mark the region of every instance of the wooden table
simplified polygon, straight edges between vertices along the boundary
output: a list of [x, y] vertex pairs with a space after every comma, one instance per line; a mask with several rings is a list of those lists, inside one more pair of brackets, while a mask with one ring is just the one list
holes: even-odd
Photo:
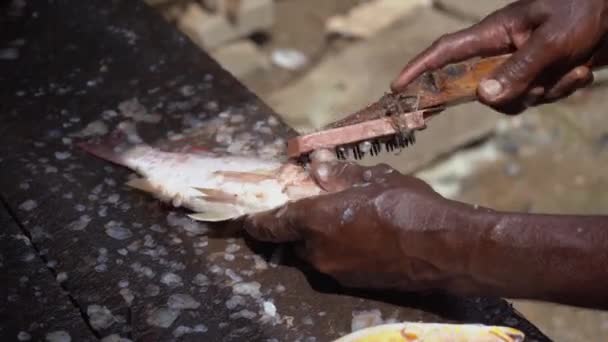
[[[147, 142], [194, 127], [209, 133], [206, 140], [211, 147], [236, 147], [230, 143], [244, 138], [254, 147], [280, 146], [292, 131], [263, 103], [145, 4], [132, 0], [32, 0], [3, 9], [0, 54], [0, 132], [1, 258], [0, 336], [2, 341], [53, 339], [59, 341], [117, 340], [118, 336], [136, 341], [327, 341], [351, 331], [351, 320], [358, 311], [380, 310], [384, 319], [445, 322], [469, 322], [512, 325], [525, 331], [532, 341], [547, 341], [546, 337], [499, 298], [457, 298], [439, 295], [383, 294], [344, 292], [337, 284], [297, 262], [286, 248], [255, 243], [241, 238], [211, 238], [206, 232], [214, 228], [183, 219], [183, 212], [162, 206], [157, 201], [123, 186], [130, 172], [91, 157], [74, 146], [75, 134], [88, 126], [102, 132], [139, 112], [137, 129]], [[229, 131], [213, 125], [224, 122]]]

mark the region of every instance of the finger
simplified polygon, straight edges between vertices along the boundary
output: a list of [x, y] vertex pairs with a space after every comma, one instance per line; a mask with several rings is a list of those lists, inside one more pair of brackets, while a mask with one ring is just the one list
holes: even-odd
[[545, 87], [541, 86], [536, 86], [529, 91], [522, 97], [522, 101], [509, 103], [505, 105], [494, 106], [494, 109], [504, 114], [511, 115], [515, 115], [519, 114], [524, 111], [528, 108], [542, 103], [545, 92]]
[[524, 103], [526, 107], [536, 106], [540, 101], [541, 102], [546, 92], [545, 87], [541, 86], [536, 86], [530, 90], [526, 96], [525, 101]]
[[323, 150], [319, 150], [312, 152], [310, 156], [312, 164], [324, 163], [328, 163], [332, 162], [337, 161], [337, 157], [335, 151], [330, 150], [326, 149], [321, 149]]
[[551, 40], [551, 32], [548, 32], [551, 26], [543, 26], [527, 41], [521, 49], [514, 53], [508, 60], [498, 67], [490, 78], [481, 82], [478, 90], [479, 98], [481, 102], [494, 107], [502, 107], [517, 102], [524, 102], [523, 97], [534, 82], [544, 70], [552, 66], [563, 57], [562, 48], [558, 43]]
[[391, 167], [385, 164], [380, 164], [373, 167], [363, 167], [353, 163], [320, 163], [312, 166], [312, 175], [320, 186], [327, 191], [334, 192], [340, 191], [362, 183], [379, 182], [385, 181], [395, 171]]
[[592, 71], [587, 66], [580, 66], [573, 69], [560, 79], [546, 94], [543, 98], [543, 102], [553, 102], [562, 98], [564, 98], [570, 95], [579, 89], [587, 86], [593, 82], [594, 78]]
[[362, 174], [363, 180], [366, 183], [372, 182], [376, 184], [387, 184], [387, 183], [395, 180], [399, 180], [403, 175], [398, 172], [387, 164], [379, 164], [369, 168]]
[[494, 109], [505, 114], [512, 115], [520, 114], [527, 108], [556, 101], [562, 98], [569, 96], [577, 90], [587, 86], [593, 82], [593, 74], [589, 68], [585, 66], [580, 66], [572, 70], [553, 84], [546, 90], [545, 86], [536, 86], [522, 96], [521, 100], [511, 102], [504, 105], [498, 105], [492, 106]]
[[299, 243], [294, 246], [294, 252], [298, 258], [305, 260], [309, 260], [309, 254], [310, 256], [308, 245], [306, 242], [301, 242], [303, 243]]
[[438, 69], [450, 63], [463, 61], [469, 58], [479, 56], [494, 55], [509, 52], [511, 45], [508, 37], [499, 31], [500, 26], [491, 18], [487, 19], [466, 29], [450, 34], [443, 36], [437, 40], [428, 48], [406, 65], [391, 85], [392, 90], [396, 92], [403, 90], [408, 84], [425, 72]]
[[320, 187], [329, 192], [337, 192], [348, 188], [362, 181], [365, 168], [353, 163], [343, 162], [319, 163], [312, 162], [311, 165], [311, 174], [312, 176]]
[[494, 110], [507, 115], [517, 115], [521, 113], [530, 107], [535, 106], [541, 103], [543, 99], [545, 92], [545, 88], [541, 86], [536, 86], [529, 91], [526, 95], [522, 97], [521, 101], [513, 101], [506, 104], [492, 105], [491, 106]]
[[302, 209], [297, 202], [293, 202], [276, 209], [251, 215], [246, 218], [244, 222], [244, 228], [247, 233], [255, 239], [261, 241], [279, 243], [295, 241], [301, 240], [303, 236], [299, 222], [299, 216]]
[[513, 103], [509, 103], [502, 105], [489, 105], [491, 108], [498, 112], [503, 114], [512, 116], [520, 114], [525, 111], [528, 107], [525, 103], [526, 102], [511, 102]]

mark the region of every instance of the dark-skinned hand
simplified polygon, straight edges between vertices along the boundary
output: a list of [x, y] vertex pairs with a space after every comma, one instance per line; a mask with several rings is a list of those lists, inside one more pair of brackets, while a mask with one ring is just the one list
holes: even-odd
[[469, 58], [494, 56], [506, 53], [513, 53], [512, 57], [489, 78], [481, 82], [478, 92], [480, 102], [506, 114], [518, 114], [528, 107], [556, 101], [570, 95], [593, 81], [593, 74], [589, 67], [604, 66], [608, 52], [603, 42], [608, 30], [608, 0], [519, 0], [493, 13], [469, 28], [443, 36], [411, 61], [392, 84], [393, 91], [399, 91], [424, 72], [436, 69], [451, 63], [463, 61]]
[[298, 254], [320, 271], [333, 277], [346, 286], [363, 288], [409, 290], [429, 290], [445, 287], [446, 283], [457, 281], [461, 271], [467, 268], [469, 249], [464, 247], [479, 234], [466, 231], [471, 229], [470, 221], [475, 217], [469, 206], [446, 200], [421, 180], [403, 175], [385, 165], [368, 168], [349, 163], [330, 161], [324, 162], [314, 159], [310, 172], [316, 180], [329, 194], [289, 203], [281, 208], [249, 217], [245, 224], [247, 232], [258, 240], [279, 243], [296, 241]]

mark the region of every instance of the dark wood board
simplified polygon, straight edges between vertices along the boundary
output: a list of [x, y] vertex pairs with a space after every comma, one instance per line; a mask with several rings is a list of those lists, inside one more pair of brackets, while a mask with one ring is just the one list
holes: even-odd
[[[154, 199], [122, 186], [131, 172], [89, 156], [74, 146], [75, 134], [91, 123], [110, 129], [134, 113], [144, 113], [144, 119], [155, 123], [138, 122], [137, 130], [150, 143], [184, 131], [201, 132], [195, 143], [210, 148], [247, 149], [268, 154], [276, 153], [292, 131], [260, 100], [147, 6], [135, 0], [46, 1], [31, 0], [24, 7], [2, 12], [2, 46], [11, 50], [0, 63], [0, 194], [26, 233], [41, 228], [46, 234], [34, 244], [51, 264], [49, 272], [61, 275], [61, 284], [100, 338], [114, 334], [137, 341], [201, 340], [210, 341], [315, 341], [327, 341], [349, 332], [354, 311], [380, 310], [384, 319], [443, 322], [468, 322], [512, 325], [525, 331], [535, 341], [548, 340], [532, 325], [512, 310], [506, 301], [494, 298], [466, 299], [435, 295], [348, 293], [329, 280], [295, 261], [287, 248], [254, 243], [238, 236], [231, 239], [210, 237], [206, 232], [214, 227], [185, 221], [183, 212], [162, 206]], [[262, 315], [271, 302], [276, 306], [277, 316], [271, 319]], [[274, 257], [280, 265], [270, 265], [265, 261]], [[188, 308], [174, 309], [179, 301]]]
[[[2, 246], [0, 253], [0, 320], [0, 335], [3, 341], [41, 341], [50, 336], [68, 336], [75, 341], [93, 341], [97, 340], [82, 318], [79, 308], [72, 303], [68, 294], [63, 290], [50, 270], [43, 256], [35, 249], [30, 236], [24, 234], [6, 210], [4, 206], [0, 205], [0, 246]], [[34, 239], [44, 239], [45, 233], [41, 227], [32, 230]]]

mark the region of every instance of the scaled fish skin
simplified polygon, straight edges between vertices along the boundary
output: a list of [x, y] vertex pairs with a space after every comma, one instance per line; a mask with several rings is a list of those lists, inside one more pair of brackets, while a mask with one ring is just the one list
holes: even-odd
[[233, 219], [249, 214], [276, 208], [290, 201], [321, 194], [323, 190], [316, 184], [305, 169], [297, 165], [271, 160], [241, 156], [223, 155], [202, 151], [185, 153], [167, 152], [144, 144], [127, 146], [120, 148], [112, 142], [116, 138], [96, 143], [81, 143], [80, 147], [98, 157], [126, 167], [142, 176], [127, 182], [128, 186], [147, 192], [163, 202], [170, 203], [176, 207], [184, 207], [194, 212], [190, 217], [199, 221], [215, 222]]
[[403, 322], [405, 323], [387, 324], [381, 325], [360, 330], [335, 340], [334, 342], [523, 342], [526, 336], [520, 331], [512, 328], [496, 326], [490, 326], [471, 324], [451, 324], [429, 323], [415, 323]]

